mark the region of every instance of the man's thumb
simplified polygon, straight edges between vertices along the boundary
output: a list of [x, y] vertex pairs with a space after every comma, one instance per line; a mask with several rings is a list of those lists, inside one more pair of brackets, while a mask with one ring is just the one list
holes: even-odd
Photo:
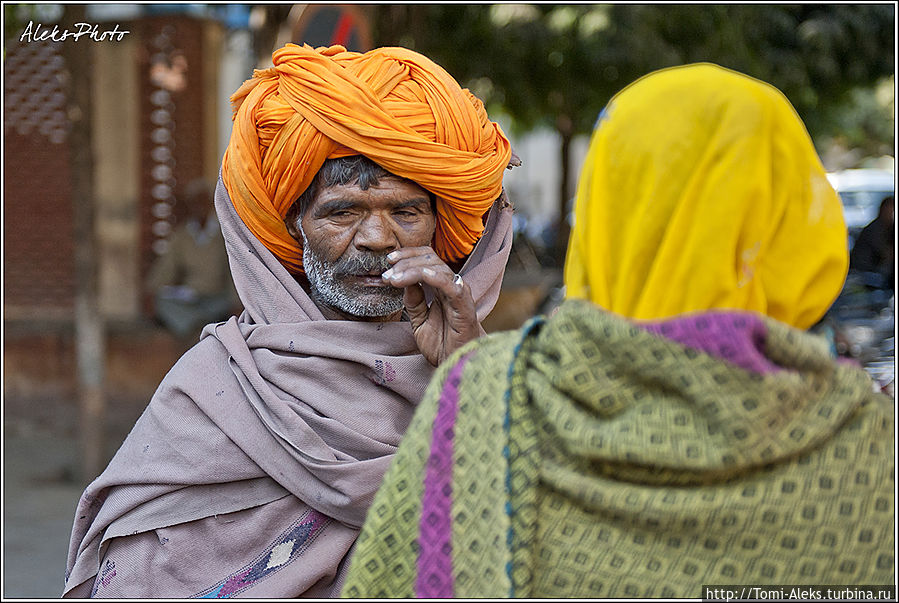
[[427, 317], [428, 309], [423, 289], [420, 284], [414, 284], [405, 288], [403, 299], [407, 314], [414, 329], [424, 323]]

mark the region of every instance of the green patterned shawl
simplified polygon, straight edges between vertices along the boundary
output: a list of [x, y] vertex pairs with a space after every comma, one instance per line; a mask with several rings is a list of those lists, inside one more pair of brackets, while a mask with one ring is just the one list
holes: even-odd
[[894, 584], [894, 419], [892, 401], [876, 392], [864, 371], [832, 360], [823, 340], [761, 316], [738, 312], [697, 315], [685, 320], [638, 326], [581, 301], [569, 301], [550, 319], [537, 318], [520, 330], [492, 335], [468, 345], [441, 366], [421, 404], [367, 516], [343, 592], [344, 597], [700, 597], [703, 584]]

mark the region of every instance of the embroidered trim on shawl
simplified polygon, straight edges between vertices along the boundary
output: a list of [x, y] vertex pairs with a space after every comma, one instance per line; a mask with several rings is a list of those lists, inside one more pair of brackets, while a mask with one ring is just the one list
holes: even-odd
[[418, 570], [415, 591], [418, 598], [453, 598], [451, 531], [452, 481], [454, 428], [458, 406], [459, 393], [458, 389], [464, 367], [472, 354], [465, 354], [451, 369], [440, 397], [433, 428], [431, 448], [426, 467], [421, 520], [420, 518]]
[[314, 540], [332, 520], [318, 511], [311, 509], [305, 513], [289, 528], [284, 532], [249, 565], [232, 574], [215, 585], [193, 596], [193, 598], [224, 598], [233, 596], [247, 589], [276, 572], [285, 567], [306, 551]]
[[[520, 361], [522, 349], [532, 336], [537, 334], [547, 320], [545, 316], [539, 315], [532, 318], [522, 326], [520, 338], [514, 349], [507, 373], [508, 384], [503, 395], [503, 410], [504, 414], [503, 427], [505, 442], [503, 448], [503, 458], [506, 464], [505, 486], [506, 500], [504, 510], [509, 519], [509, 525], [506, 536], [506, 544], [511, 555], [505, 567], [505, 571], [509, 580], [509, 591], [507, 597], [516, 598], [516, 578], [514, 574], [516, 551], [522, 545], [516, 544], [515, 521], [516, 510], [512, 503], [513, 498], [517, 493], [513, 492], [513, 462], [509, 445], [512, 435], [512, 427], [511, 406], [514, 383], [514, 375]], [[524, 456], [519, 452], [518, 461]]]

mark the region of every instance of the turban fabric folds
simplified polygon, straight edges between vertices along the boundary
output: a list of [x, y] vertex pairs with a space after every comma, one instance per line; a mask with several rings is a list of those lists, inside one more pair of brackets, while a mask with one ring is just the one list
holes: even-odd
[[339, 46], [316, 48], [289, 44], [273, 53], [273, 68], [257, 71], [232, 96], [234, 119], [232, 135], [223, 160], [222, 177], [237, 212], [249, 229], [292, 273], [302, 272], [302, 252], [298, 242], [290, 236], [282, 220], [290, 207], [307, 188], [326, 159], [362, 154], [395, 175], [413, 181], [436, 196], [437, 224], [434, 240], [435, 251], [447, 262], [465, 258], [483, 232], [483, 216], [502, 192], [502, 175], [512, 156], [511, 145], [497, 124], [488, 119], [483, 103], [428, 58], [404, 48], [382, 48], [363, 53], [350, 52]]
[[578, 186], [574, 223], [565, 266], [566, 295], [587, 299], [619, 315], [642, 320], [661, 319], [688, 312], [715, 309], [741, 309], [762, 313], [799, 328], [808, 328], [821, 318], [841, 290], [848, 266], [847, 234], [840, 201], [829, 182], [804, 125], [784, 95], [768, 84], [712, 64], [697, 64], [660, 70], [632, 83], [611, 100], [595, 128]]

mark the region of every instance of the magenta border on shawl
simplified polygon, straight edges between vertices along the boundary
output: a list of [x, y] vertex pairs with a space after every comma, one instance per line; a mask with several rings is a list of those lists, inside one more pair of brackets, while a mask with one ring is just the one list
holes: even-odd
[[431, 448], [426, 467], [418, 543], [419, 550], [415, 591], [418, 598], [453, 598], [451, 526], [452, 482], [454, 428], [458, 409], [459, 387], [463, 370], [472, 353], [462, 357], [451, 369], [441, 393], [432, 432]]
[[719, 312], [704, 312], [656, 322], [636, 322], [638, 326], [649, 332], [732, 363], [746, 370], [763, 375], [785, 370], [771, 361], [764, 354], [768, 331], [767, 327], [760, 317], [747, 312]]

